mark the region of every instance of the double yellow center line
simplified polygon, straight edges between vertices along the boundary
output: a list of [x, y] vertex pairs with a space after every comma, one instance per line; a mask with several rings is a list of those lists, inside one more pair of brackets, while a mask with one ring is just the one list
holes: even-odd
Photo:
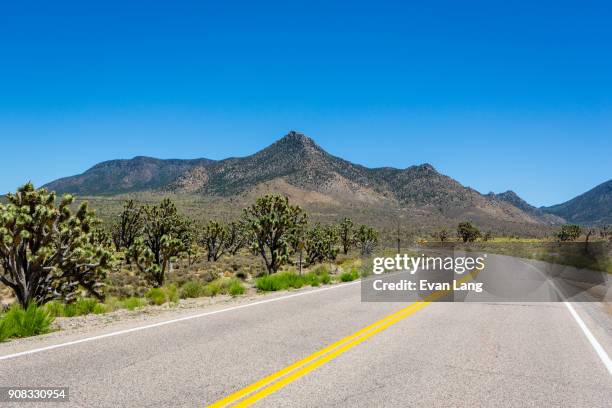
[[[427, 296], [424, 300], [415, 302], [384, 318], [306, 357], [214, 403], [208, 407], [212, 408], [227, 407], [233, 404], [234, 407], [247, 407], [266, 397], [321, 366], [378, 333], [402, 320], [443, 296], [450, 291], [437, 291]], [[481, 270], [476, 270], [462, 278], [459, 282], [464, 282], [473, 278]]]

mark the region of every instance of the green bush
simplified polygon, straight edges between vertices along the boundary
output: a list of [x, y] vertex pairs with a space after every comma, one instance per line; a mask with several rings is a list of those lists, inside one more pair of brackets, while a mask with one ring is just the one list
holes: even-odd
[[3, 316], [0, 316], [0, 342], [2, 342], [9, 338], [12, 334], [9, 330], [9, 326], [5, 321]]
[[92, 314], [101, 314], [107, 312], [107, 308], [106, 305], [99, 303], [96, 299], [88, 298], [82, 298], [73, 303], [68, 304], [64, 304], [59, 301], [53, 301], [49, 302], [43, 306], [43, 309], [53, 317], [71, 317]]
[[47, 303], [43, 306], [43, 307], [48, 314], [53, 317], [61, 317], [65, 315], [65, 306], [62, 302], [56, 301], [55, 300]]
[[163, 287], [164, 292], [166, 296], [166, 300], [169, 302], [173, 303], [177, 303], [179, 300], [179, 295], [178, 290], [176, 285], [172, 284], [171, 285], [167, 285]]
[[205, 295], [205, 290], [204, 285], [196, 281], [189, 281], [182, 285], [180, 292], [180, 298], [184, 299], [191, 298], [197, 298]]
[[131, 311], [144, 306], [148, 303], [144, 300], [144, 299], [136, 297], [130, 297], [122, 301], [122, 307]]
[[320, 282], [319, 277], [315, 272], [310, 272], [304, 275], [304, 284], [316, 287], [320, 286]]
[[213, 297], [221, 293], [221, 288], [219, 284], [213, 281], [205, 286], [203, 291], [203, 295]]
[[327, 265], [318, 265], [312, 272], [318, 275], [329, 274], [329, 269]]
[[161, 305], [165, 303], [167, 299], [165, 291], [161, 288], [151, 288], [145, 295], [145, 296], [150, 302], [151, 303], [155, 305]]
[[123, 306], [122, 302], [116, 297], [112, 296], [110, 296], [106, 298], [104, 305], [106, 312], [112, 312], [122, 308]]
[[238, 279], [233, 279], [230, 284], [228, 289], [228, 293], [232, 296], [236, 296], [244, 294], [246, 290], [244, 286], [242, 284]]
[[324, 272], [319, 275], [319, 279], [322, 284], [330, 284], [331, 282], [331, 277], [328, 272]]
[[353, 268], [349, 271], [343, 272], [339, 277], [341, 282], [348, 282], [353, 281], [359, 278], [360, 276], [359, 270], [357, 268]]
[[50, 331], [50, 327], [54, 319], [43, 307], [39, 307], [35, 304], [31, 304], [24, 310], [18, 305], [13, 305], [3, 317], [0, 322], [0, 341], [10, 337], [27, 337], [46, 333]]
[[255, 285], [259, 291], [272, 291], [285, 290], [291, 288], [300, 288], [306, 285], [318, 286], [323, 283], [322, 278], [314, 272], [310, 272], [304, 275], [299, 275], [294, 272], [280, 272], [278, 273], [256, 278]]
[[[106, 312], [106, 309], [104, 305], [99, 303], [97, 300], [89, 298], [82, 298], [73, 303], [69, 304], [63, 305], [63, 311], [60, 316], [68, 317], [79, 316], [90, 314], [101, 314]], [[59, 307], [55, 305], [51, 308], [55, 311], [60, 311]]]

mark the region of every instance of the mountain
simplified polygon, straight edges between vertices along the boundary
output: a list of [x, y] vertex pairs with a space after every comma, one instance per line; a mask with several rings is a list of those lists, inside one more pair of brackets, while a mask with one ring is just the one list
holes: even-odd
[[548, 207], [542, 207], [543, 211], [559, 216], [565, 219], [569, 222], [580, 224], [595, 225], [612, 223], [612, 179], [611, 179], [580, 195], [564, 203]]
[[173, 181], [182, 174], [192, 168], [200, 166], [206, 166], [214, 161], [207, 159], [182, 160], [174, 159], [165, 160], [141, 156], [126, 160], [113, 160], [100, 163], [79, 175], [59, 179], [45, 185], [47, 189], [59, 192], [64, 192], [82, 195], [105, 195], [158, 189]]
[[520, 197], [512, 190], [507, 191], [502, 193], [496, 194], [492, 192], [486, 195], [491, 199], [508, 203], [528, 214], [541, 219], [546, 220], [551, 223], [562, 223], [565, 221], [562, 217], [548, 213], [543, 210], [531, 205]]
[[321, 214], [340, 214], [349, 211], [366, 219], [384, 218], [384, 224], [392, 224], [401, 216], [417, 226], [449, 225], [457, 220], [471, 220], [486, 228], [503, 226], [506, 231], [521, 229], [523, 225], [554, 224], [560, 222], [558, 218], [530, 206], [514, 194], [484, 195], [439, 172], [428, 163], [400, 169], [387, 167], [379, 168], [368, 168], [329, 154], [310, 138], [300, 133], [293, 131], [268, 147], [250, 156], [213, 161], [205, 159], [187, 160], [164, 160], [140, 157], [129, 160], [115, 160], [99, 164], [80, 175], [61, 179], [45, 185], [48, 189], [91, 196], [143, 192], [158, 194], [174, 194], [199, 200], [213, 198], [220, 200], [225, 207], [243, 205], [261, 194], [272, 192], [285, 194], [293, 201]]

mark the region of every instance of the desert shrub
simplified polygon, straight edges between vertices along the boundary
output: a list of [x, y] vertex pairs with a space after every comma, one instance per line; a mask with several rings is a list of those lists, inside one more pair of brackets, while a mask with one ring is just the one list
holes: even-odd
[[213, 297], [221, 293], [221, 288], [219, 284], [217, 282], [213, 281], [205, 286], [203, 292], [204, 296], [208, 296]]
[[304, 283], [305, 285], [316, 286], [314, 287], [320, 286], [320, 282], [319, 277], [315, 272], [310, 272], [304, 275]]
[[107, 311], [106, 305], [99, 303], [96, 299], [90, 298], [82, 298], [73, 303], [68, 304], [64, 304], [58, 301], [52, 301], [43, 306], [44, 310], [53, 317], [71, 317], [92, 314], [101, 314]]
[[300, 276], [292, 272], [282, 272], [273, 274], [260, 277], [255, 280], [255, 285], [259, 291], [274, 291], [283, 290], [287, 289], [291, 287], [301, 287], [302, 283], [298, 285], [298, 281], [301, 281]]
[[255, 285], [259, 291], [272, 291], [285, 290], [291, 288], [299, 288], [305, 286], [305, 285], [318, 286], [322, 283], [320, 276], [313, 272], [310, 272], [304, 275], [299, 275], [294, 272], [281, 272], [278, 273], [260, 277], [255, 280]]
[[19, 337], [27, 337], [42, 334], [49, 332], [52, 323], [54, 319], [45, 309], [32, 303], [25, 310], [18, 305], [13, 305], [2, 318], [0, 325], [0, 338]]
[[5, 321], [3, 317], [4, 316], [0, 316], [0, 342], [4, 341], [9, 338], [12, 334], [9, 330], [9, 326]]
[[325, 274], [325, 273], [329, 274], [329, 269], [327, 265], [320, 265], [318, 266], [312, 270], [312, 272], [318, 275]]
[[127, 309], [131, 311], [144, 306], [148, 303], [144, 300], [144, 299], [136, 297], [130, 297], [128, 298], [123, 300], [122, 304], [123, 308]]
[[196, 281], [188, 281], [181, 286], [180, 294], [180, 298], [184, 299], [191, 298], [196, 298], [200, 297], [204, 295], [204, 285]]
[[91, 298], [82, 298], [73, 303], [64, 305], [63, 312], [62, 316], [69, 317], [85, 315], [90, 314], [101, 314], [105, 312], [106, 308], [96, 300]]
[[166, 296], [166, 300], [169, 302], [173, 303], [177, 303], [179, 300], [179, 294], [177, 286], [173, 284], [170, 284], [163, 287], [163, 290]]
[[246, 270], [240, 269], [242, 270], [238, 270], [235, 275], [236, 277], [243, 280], [247, 279], [248, 275], [248, 273]]
[[43, 307], [48, 314], [53, 317], [59, 317], [64, 316], [65, 310], [65, 306], [62, 302], [58, 301], [51, 301], [46, 304]]
[[242, 283], [237, 279], [232, 279], [232, 280], [228, 288], [228, 293], [232, 296], [236, 296], [244, 294], [246, 290]]
[[214, 296], [218, 294], [229, 294], [233, 296], [245, 293], [245, 289], [242, 284], [240, 280], [236, 278], [223, 277], [214, 280], [205, 287], [209, 289], [205, 291], [207, 296]]
[[110, 296], [106, 298], [104, 305], [106, 312], [112, 312], [122, 308], [123, 307], [122, 303], [118, 298], [113, 296]]
[[145, 296], [149, 301], [151, 303], [155, 305], [161, 305], [165, 303], [166, 301], [166, 295], [165, 291], [161, 288], [151, 288], [145, 295]]
[[323, 284], [330, 284], [331, 282], [331, 277], [327, 271], [325, 271], [320, 274], [319, 275], [319, 279], [322, 285]]
[[357, 268], [353, 268], [349, 271], [346, 271], [341, 274], [339, 278], [341, 282], [348, 282], [353, 281], [359, 278], [360, 276], [359, 270]]
[[331, 283], [331, 277], [329, 271], [329, 267], [326, 265], [319, 265], [319, 266], [315, 268], [312, 272], [313, 273], [318, 277], [318, 283], [315, 285], [312, 286], [317, 286], [320, 284], [327, 284]]

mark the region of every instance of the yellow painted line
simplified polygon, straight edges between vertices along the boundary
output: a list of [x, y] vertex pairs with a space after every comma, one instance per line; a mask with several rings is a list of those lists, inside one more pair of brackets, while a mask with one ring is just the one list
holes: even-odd
[[390, 321], [380, 326], [319, 359], [312, 363], [292, 373], [284, 378], [241, 401], [234, 405], [234, 407], [248, 407], [265, 397], [275, 392], [333, 359], [378, 333], [393, 325], [421, 309], [430, 303], [421, 301], [413, 304], [415, 307], [403, 315], [401, 315]]
[[208, 407], [212, 408], [224, 407], [257, 390], [265, 386], [283, 376], [315, 360], [321, 356], [327, 353], [374, 328], [392, 318], [413, 308], [415, 304], [410, 305], [370, 325], [363, 328], [349, 336], [337, 341], [332, 344], [285, 368], [260, 380], [216, 402]]
[[[226, 407], [233, 403], [254, 392], [256, 393], [235, 404], [234, 407], [247, 407], [275, 392], [340, 355], [378, 333], [395, 324], [451, 291], [438, 291], [430, 294], [422, 301], [415, 302], [384, 318], [363, 328], [347, 337], [343, 338], [297, 362], [286, 367], [224, 398], [210, 405], [210, 408]], [[482, 270], [476, 270], [468, 273], [458, 282], [463, 283], [474, 278]], [[274, 383], [277, 379], [281, 380]]]

